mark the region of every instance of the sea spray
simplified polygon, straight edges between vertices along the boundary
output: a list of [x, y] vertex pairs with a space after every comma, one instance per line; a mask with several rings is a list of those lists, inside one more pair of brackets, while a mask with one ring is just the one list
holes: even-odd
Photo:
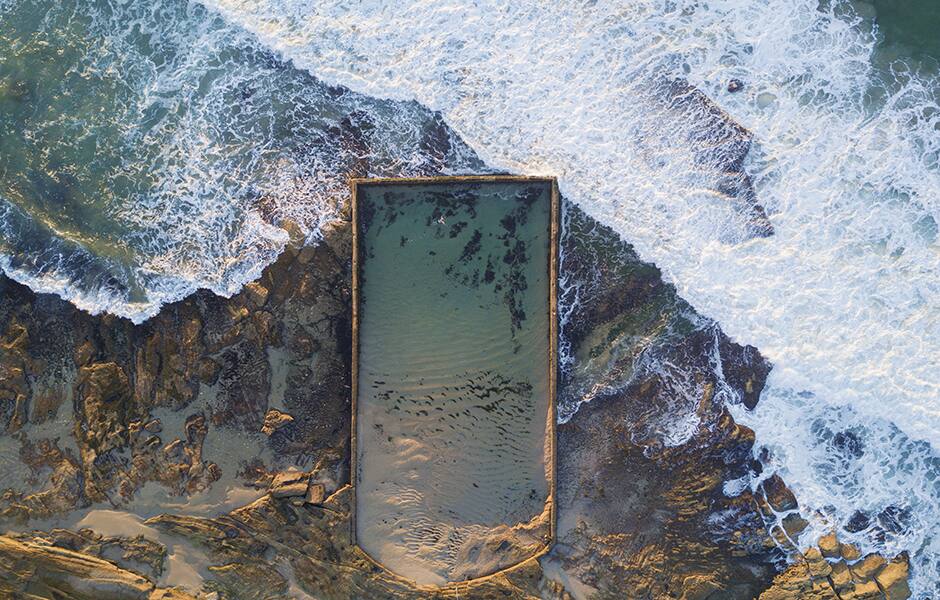
[[287, 63], [241, 28], [230, 25], [203, 7], [181, 0], [149, 3], [8, 2], [0, 7], [0, 120], [0, 265], [6, 274], [39, 292], [56, 293], [93, 314], [105, 311], [140, 322], [201, 287], [228, 297], [275, 259], [288, 239], [280, 225], [290, 219], [313, 241], [323, 223], [339, 217], [348, 197], [347, 174], [364, 167], [363, 175], [414, 175], [438, 172], [447, 162], [465, 172], [481, 167], [475, 156], [448, 134], [436, 116], [413, 102], [391, 103], [374, 100], [322, 82]]

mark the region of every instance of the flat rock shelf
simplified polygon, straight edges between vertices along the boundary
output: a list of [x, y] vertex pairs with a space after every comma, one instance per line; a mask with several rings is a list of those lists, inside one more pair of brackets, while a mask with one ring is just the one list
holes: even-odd
[[546, 553], [554, 539], [556, 276], [558, 216], [558, 192], [553, 178], [489, 176], [352, 181], [354, 234], [353, 409], [354, 536], [361, 549], [383, 567], [418, 584], [435, 587], [486, 577]]

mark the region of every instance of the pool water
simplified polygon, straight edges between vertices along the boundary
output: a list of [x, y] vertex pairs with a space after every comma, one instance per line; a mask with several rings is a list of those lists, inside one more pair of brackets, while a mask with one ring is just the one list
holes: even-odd
[[356, 193], [358, 237], [358, 386], [356, 408], [357, 542], [370, 556], [394, 572], [422, 584], [439, 585], [483, 576], [517, 563], [545, 549], [551, 541], [552, 405], [550, 378], [553, 367], [550, 320], [552, 311], [551, 267], [552, 185], [547, 179], [417, 184], [379, 183], [359, 186]]

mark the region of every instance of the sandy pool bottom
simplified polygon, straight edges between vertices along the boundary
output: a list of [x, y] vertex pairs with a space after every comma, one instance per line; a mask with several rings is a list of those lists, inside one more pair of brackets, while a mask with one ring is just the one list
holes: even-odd
[[480, 577], [519, 563], [550, 544], [551, 400], [549, 395], [550, 341], [550, 268], [551, 186], [546, 182], [481, 184], [371, 185], [358, 188], [359, 284], [356, 511], [356, 529], [358, 545], [385, 567], [418, 583], [436, 585]]

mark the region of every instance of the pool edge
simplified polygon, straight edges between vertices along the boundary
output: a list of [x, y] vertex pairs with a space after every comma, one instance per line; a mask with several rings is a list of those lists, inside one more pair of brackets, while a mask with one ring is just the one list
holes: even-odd
[[[517, 569], [546, 555], [554, 546], [557, 540], [557, 374], [558, 318], [557, 305], [560, 223], [560, 196], [557, 180], [555, 176], [503, 175], [450, 175], [441, 176], [394, 178], [349, 178], [352, 231], [351, 397], [349, 483], [351, 489], [349, 534], [351, 542], [369, 561], [397, 579], [407, 582], [417, 589], [428, 590], [455, 589], [461, 586], [471, 587]], [[392, 571], [372, 556], [358, 543], [357, 526], [358, 441], [357, 428], [359, 352], [359, 248], [358, 191], [361, 186], [376, 185], [408, 185], [458, 183], [495, 183], [532, 182], [548, 183], [550, 187], [549, 318], [549, 355], [548, 359], [549, 395], [547, 434], [549, 444], [548, 459], [550, 464], [546, 471], [549, 475], [549, 489], [546, 503], [549, 508], [549, 540], [539, 551], [512, 565], [468, 580], [447, 583], [441, 586], [421, 585]]]

